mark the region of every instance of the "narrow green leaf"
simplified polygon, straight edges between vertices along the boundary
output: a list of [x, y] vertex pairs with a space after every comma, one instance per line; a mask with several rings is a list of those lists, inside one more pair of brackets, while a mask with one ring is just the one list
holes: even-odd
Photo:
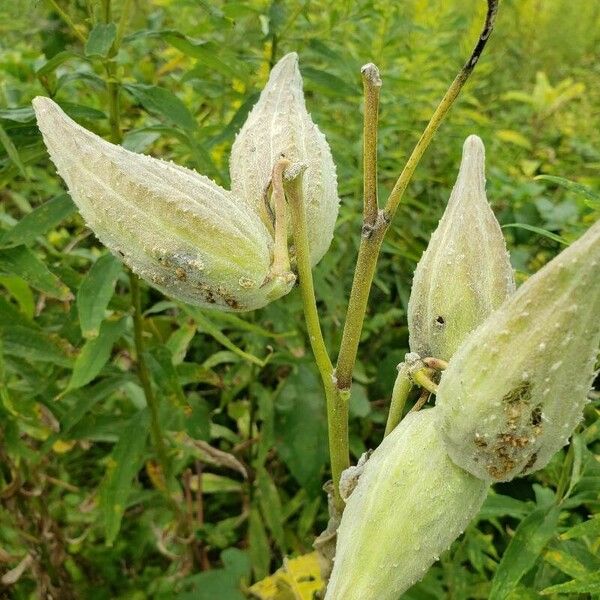
[[[17, 308], [2, 296], [0, 296], [0, 330], [9, 327], [17, 326], [18, 325], [30, 328], [37, 328], [37, 325], [32, 321], [21, 311], [17, 310]], [[0, 284], [4, 282], [0, 280]]]
[[489, 600], [504, 600], [516, 587], [521, 579], [533, 566], [547, 544], [555, 534], [560, 510], [556, 505], [545, 508], [537, 509], [521, 521], [498, 566], [492, 584]]
[[196, 325], [192, 323], [185, 323], [169, 337], [166, 343], [167, 348], [171, 351], [173, 365], [178, 365], [182, 363], [188, 350], [189, 345], [196, 333]]
[[195, 58], [206, 67], [225, 76], [230, 79], [239, 78], [243, 79], [245, 75], [245, 65], [232, 59], [227, 59], [224, 52], [220, 52], [218, 46], [214, 43], [202, 40], [194, 40], [178, 32], [164, 32], [162, 36], [164, 40], [183, 53], [191, 57]]
[[55, 55], [36, 70], [36, 76], [41, 77], [47, 75], [53, 72], [57, 68], [65, 62], [73, 58], [83, 59], [84, 57], [74, 52], [70, 51], [62, 51]]
[[59, 278], [49, 271], [42, 261], [41, 262], [32, 251], [24, 246], [18, 246], [5, 249], [0, 249], [0, 272], [12, 275], [17, 275], [24, 279], [29, 285], [51, 297], [57, 298], [61, 300], [66, 300], [72, 297], [71, 293], [68, 287], [61, 282]]
[[91, 30], [85, 46], [85, 52], [86, 56], [93, 56], [106, 57], [108, 54], [112, 46], [116, 36], [116, 25], [113, 23], [103, 24], [105, 23], [98, 23]]
[[105, 113], [97, 109], [91, 107], [69, 102], [61, 101], [59, 104], [64, 111], [72, 118], [76, 120], [83, 120], [98, 121], [106, 118]]
[[95, 338], [99, 332], [100, 324], [104, 318], [107, 306], [113, 296], [115, 284], [121, 271], [121, 264], [112, 254], [108, 253], [100, 257], [92, 266], [83, 280], [77, 293], [77, 306], [82, 334], [87, 338]]
[[510, 223], [502, 226], [502, 228], [518, 228], [526, 230], [533, 232], [550, 239], [563, 245], [569, 246], [569, 242], [560, 236], [542, 228], [523, 223]]
[[19, 304], [20, 312], [26, 316], [31, 324], [35, 311], [35, 299], [30, 287], [22, 278], [15, 275], [5, 275], [0, 277], [0, 285], [3, 285]]
[[49, 362], [60, 366], [69, 367], [74, 363], [64, 348], [66, 343], [61, 344], [61, 340], [42, 331], [20, 325], [15, 326], [3, 328], [1, 333], [3, 341], [4, 351], [6, 354], [23, 358], [31, 362]]
[[252, 569], [257, 580], [263, 579], [269, 574], [270, 556], [270, 549], [268, 539], [262, 518], [257, 508], [253, 506], [250, 510], [248, 535], [249, 539], [249, 553], [252, 565]]
[[586, 593], [593, 594], [600, 593], [600, 571], [599, 571], [577, 579], [564, 583], [548, 587], [540, 592], [542, 595], [561, 594], [577, 594]]
[[18, 151], [16, 147], [9, 136], [0, 124], [0, 143], [5, 149], [9, 157], [22, 175], [26, 180], [28, 177]]
[[565, 540], [587, 536], [592, 537], [590, 538], [600, 537], [600, 515], [595, 515], [595, 516], [587, 520], [572, 527], [561, 535], [561, 539], [565, 539]]
[[20, 123], [27, 123], [31, 122], [35, 120], [35, 112], [31, 106], [24, 106], [26, 107], [12, 108], [0, 109], [0, 120], [3, 120]]
[[561, 177], [546, 175], [538, 175], [533, 179], [540, 181], [546, 181], [555, 184], [586, 198], [587, 199], [592, 201], [596, 204], [600, 204], [600, 194], [583, 185]]
[[260, 468], [257, 473], [256, 485], [257, 484], [260, 508], [266, 523], [281, 554], [285, 556], [287, 551], [285, 540], [285, 534], [283, 524], [284, 522], [281, 501], [276, 486], [264, 468]]
[[176, 366], [177, 376], [181, 385], [186, 385], [190, 383], [206, 383], [218, 387], [222, 386], [222, 382], [218, 374], [214, 371], [206, 366], [195, 363], [184, 362]]
[[196, 321], [198, 328], [212, 337], [225, 347], [246, 360], [261, 367], [265, 365], [267, 361], [259, 358], [241, 349], [237, 346], [211, 322], [208, 318], [203, 315], [201, 311], [190, 306], [182, 306], [185, 311]]
[[104, 399], [124, 386], [124, 384], [130, 381], [129, 377], [119, 376], [119, 377], [103, 379], [93, 386], [89, 386], [84, 390], [73, 392], [73, 395], [76, 399], [72, 407], [61, 419], [61, 433], [65, 434], [79, 422], [96, 404]]
[[309, 67], [303, 67], [302, 73], [305, 78], [315, 84], [323, 91], [336, 96], [355, 96], [359, 94], [360, 88], [349, 84], [339, 77], [325, 71]]
[[163, 116], [176, 125], [188, 131], [196, 129], [197, 125], [194, 118], [186, 106], [174, 93], [167, 89], [152, 85], [140, 84], [125, 84], [123, 87], [133, 95], [135, 99], [139, 102], [150, 112], [157, 113]]
[[133, 489], [133, 481], [142, 463], [148, 433], [149, 421], [147, 409], [143, 409], [131, 419], [122, 433], [109, 458], [105, 475], [99, 489], [99, 506], [102, 517], [107, 545], [112, 545], [120, 530], [121, 522], [130, 494]]
[[10, 247], [20, 245], [26, 245], [32, 242], [39, 236], [54, 228], [62, 221], [76, 212], [76, 208], [69, 195], [65, 193], [57, 196], [49, 200], [26, 215], [9, 230], [4, 233], [0, 239], [0, 247]]
[[109, 359], [114, 344], [123, 333], [126, 327], [126, 317], [116, 321], [105, 321], [100, 328], [99, 335], [91, 340], [86, 341], [79, 354], [76, 359], [70, 381], [69, 382], [66, 391], [70, 391], [82, 387], [91, 381], [98, 375]]
[[543, 557], [546, 562], [571, 577], [578, 578], [588, 574], [588, 570], [584, 564], [568, 551], [567, 545], [570, 542], [563, 542], [563, 543], [546, 549], [543, 554]]
[[170, 401], [171, 405], [179, 410], [185, 410], [189, 405], [182, 388], [172, 361], [172, 355], [169, 349], [165, 346], [160, 345], [153, 348], [150, 352], [146, 353], [146, 358], [154, 380], [165, 397]]
[[202, 493], [205, 494], [230, 493], [241, 493], [243, 489], [242, 483], [233, 479], [223, 476], [207, 472], [202, 474]]

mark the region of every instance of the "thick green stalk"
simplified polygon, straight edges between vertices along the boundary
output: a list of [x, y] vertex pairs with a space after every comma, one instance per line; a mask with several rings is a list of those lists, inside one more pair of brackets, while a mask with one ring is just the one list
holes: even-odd
[[364, 225], [371, 228], [376, 222], [378, 210], [377, 179], [377, 152], [378, 118], [380, 89], [382, 84], [377, 67], [370, 63], [362, 67], [361, 71], [363, 80], [364, 102], [363, 149], [363, 197], [364, 201], [363, 216]]
[[326, 397], [329, 445], [332, 475], [332, 479], [336, 484], [334, 488], [334, 500], [338, 508], [342, 509], [344, 504], [339, 494], [338, 484], [342, 471], [349, 467], [348, 424], [346, 406], [348, 400], [341, 399], [335, 388], [333, 366], [325, 346], [317, 310], [311, 266], [302, 185], [301, 174], [286, 185], [287, 198], [289, 203], [299, 282], [309, 340], [322, 381]]

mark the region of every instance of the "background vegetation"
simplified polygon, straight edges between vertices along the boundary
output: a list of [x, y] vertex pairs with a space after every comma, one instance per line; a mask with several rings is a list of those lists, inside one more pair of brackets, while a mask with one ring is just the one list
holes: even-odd
[[[126, 147], [188, 165], [228, 186], [228, 154], [234, 136], [265, 82], [270, 64], [290, 50], [299, 52], [309, 110], [331, 144], [337, 167], [342, 206], [334, 244], [314, 273], [328, 347], [338, 347], [360, 230], [361, 192], [361, 64], [373, 60], [383, 76], [380, 145], [380, 195], [385, 196], [441, 95], [470, 51], [485, 9], [479, 0], [224, 2], [196, 0], [133, 0], [119, 54], [109, 55], [116, 30], [102, 24], [108, 0], [0, 1], [0, 593], [9, 598], [240, 599], [244, 589], [280, 566], [283, 557], [307, 553], [328, 518], [322, 487], [328, 476], [324, 401], [305, 337], [298, 291], [258, 312], [238, 316], [200, 311], [176, 304], [142, 284], [144, 341], [175, 483], [159, 469], [151, 442], [144, 396], [137, 376], [129, 279], [124, 269], [86, 229], [48, 159], [29, 104], [34, 95], [50, 95], [81, 124], [109, 138], [107, 85], [121, 82], [121, 115]], [[519, 282], [523, 281], [600, 216], [600, 204], [590, 194], [534, 178], [541, 174], [567, 177], [598, 191], [600, 184], [600, 3], [583, 0], [502, 0], [496, 30], [482, 61], [421, 164], [384, 246], [362, 342], [352, 399], [351, 446], [355, 458], [380, 441], [397, 363], [407, 350], [406, 308], [413, 269], [443, 209], [457, 171], [463, 138], [472, 133], [480, 134], [487, 146], [488, 194], [505, 232]], [[493, 585], [498, 597], [594, 598], [600, 595], [600, 516], [582, 524], [600, 505], [600, 402], [591, 402], [570, 448], [559, 452], [545, 470], [494, 489], [477, 520], [406, 597], [413, 600], [487, 598]], [[124, 2], [113, 0], [111, 19], [118, 23]], [[58, 7], [74, 23], [75, 31], [60, 17]]]

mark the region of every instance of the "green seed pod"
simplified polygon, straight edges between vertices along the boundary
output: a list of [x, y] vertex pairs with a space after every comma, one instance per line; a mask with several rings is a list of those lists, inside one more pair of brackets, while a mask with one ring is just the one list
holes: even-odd
[[274, 66], [266, 85], [233, 144], [230, 162], [231, 184], [233, 193], [255, 207], [269, 227], [272, 210], [267, 204], [267, 190], [275, 163], [283, 156], [292, 162], [306, 165], [302, 180], [311, 260], [313, 265], [321, 259], [330, 245], [339, 208], [336, 171], [329, 146], [324, 136], [312, 120], [306, 108], [301, 77], [298, 66], [298, 55], [290, 52]]
[[487, 201], [485, 189], [485, 153], [483, 143], [479, 137], [472, 135], [465, 140], [459, 174], [444, 213], [415, 271], [412, 289], [408, 307], [410, 349], [421, 356], [432, 356], [448, 361], [468, 334], [487, 318], [514, 290], [513, 273], [501, 229]]
[[293, 273], [272, 271], [273, 255], [273, 238], [257, 214], [233, 195], [202, 175], [169, 162], [134, 153], [109, 143], [75, 123], [51, 99], [40, 97], [33, 100], [39, 127], [53, 162], [68, 186], [70, 194], [87, 223], [101, 241], [136, 273], [169, 296], [200, 306], [238, 311], [258, 308], [287, 293], [295, 280]]
[[471, 519], [476, 515], [487, 494], [488, 485], [457, 467], [448, 456], [435, 425], [436, 408], [410, 413], [384, 440], [367, 461], [356, 487], [348, 499], [339, 529], [334, 565], [325, 600], [395, 600], [408, 588], [423, 577], [427, 570], [462, 532]]
[[437, 394], [439, 424], [448, 452], [456, 464], [482, 479], [504, 481], [543, 468], [555, 452], [565, 444], [580, 419], [593, 378], [600, 337], [600, 221], [583, 236], [534, 275], [472, 334], [456, 353], [442, 377]]

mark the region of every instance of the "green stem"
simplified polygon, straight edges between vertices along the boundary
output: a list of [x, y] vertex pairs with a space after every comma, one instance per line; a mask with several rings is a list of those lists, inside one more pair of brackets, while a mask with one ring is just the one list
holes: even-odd
[[387, 436], [397, 426], [401, 419], [408, 396], [413, 386], [413, 383], [409, 373], [409, 368], [405, 362], [398, 364], [398, 374], [393, 389], [389, 412], [384, 435]]
[[139, 281], [137, 275], [130, 271], [129, 274], [132, 304], [134, 311], [133, 315], [134, 325], [134, 338], [136, 353], [136, 360], [138, 376], [143, 389], [150, 416], [152, 441], [166, 482], [169, 481], [170, 466], [166, 446], [164, 442], [160, 421], [158, 401], [153, 391], [148, 368], [144, 358], [143, 327]]
[[419, 369], [419, 370], [412, 372], [410, 376], [413, 382], [426, 390], [431, 393], [436, 394], [438, 387], [436, 383], [431, 380], [427, 373], [427, 369]]
[[114, 54], [117, 53], [123, 39], [132, 2], [132, 0], [124, 0], [115, 38], [113, 49]]
[[343, 509], [344, 504], [339, 494], [339, 481], [341, 474], [349, 465], [347, 402], [335, 389], [333, 366], [326, 348], [318, 316], [312, 274], [302, 186], [302, 175], [299, 175], [285, 186], [289, 203], [299, 282], [309, 340], [322, 381], [326, 398], [328, 427], [329, 449], [334, 490], [334, 500], [338, 509]]
[[488, 9], [484, 26], [481, 34], [470, 57], [448, 89], [441, 101], [411, 154], [388, 199], [385, 209], [379, 212], [378, 217], [373, 227], [364, 228], [359, 250], [336, 371], [339, 389], [348, 390], [351, 384], [353, 371], [371, 287], [381, 246], [386, 232], [418, 163], [429, 145], [436, 131], [453, 104], [460, 91], [468, 79], [484, 49], [492, 30], [498, 5], [498, 0], [488, 0]]
[[73, 33], [81, 43], [85, 45], [86, 41], [86, 37], [77, 29], [74, 23], [70, 17], [59, 5], [55, 0], [46, 0], [47, 4], [54, 10]]
[[[129, 275], [134, 325], [134, 337], [138, 375], [150, 414], [152, 442], [167, 485], [169, 480], [170, 472], [170, 464], [160, 421], [159, 404], [152, 388], [151, 379], [144, 355], [143, 324], [139, 278], [130, 270]], [[111, 135], [111, 142], [119, 144], [122, 140], [122, 133], [120, 119], [120, 85], [115, 76], [115, 61], [108, 58], [104, 62], [107, 80], [109, 120]], [[103, 19], [110, 20], [110, 0], [103, 0]], [[128, 9], [127, 2], [118, 28], [124, 27], [124, 16]], [[118, 51], [118, 44], [116, 41], [112, 49], [115, 55]]]
[[365, 103], [364, 110], [363, 145], [363, 198], [364, 202], [363, 219], [365, 226], [372, 227], [376, 222], [378, 210], [377, 183], [377, 138], [378, 130], [377, 126], [379, 105], [380, 90], [382, 83], [377, 67], [370, 63], [362, 67], [361, 71], [363, 80], [364, 99]]

